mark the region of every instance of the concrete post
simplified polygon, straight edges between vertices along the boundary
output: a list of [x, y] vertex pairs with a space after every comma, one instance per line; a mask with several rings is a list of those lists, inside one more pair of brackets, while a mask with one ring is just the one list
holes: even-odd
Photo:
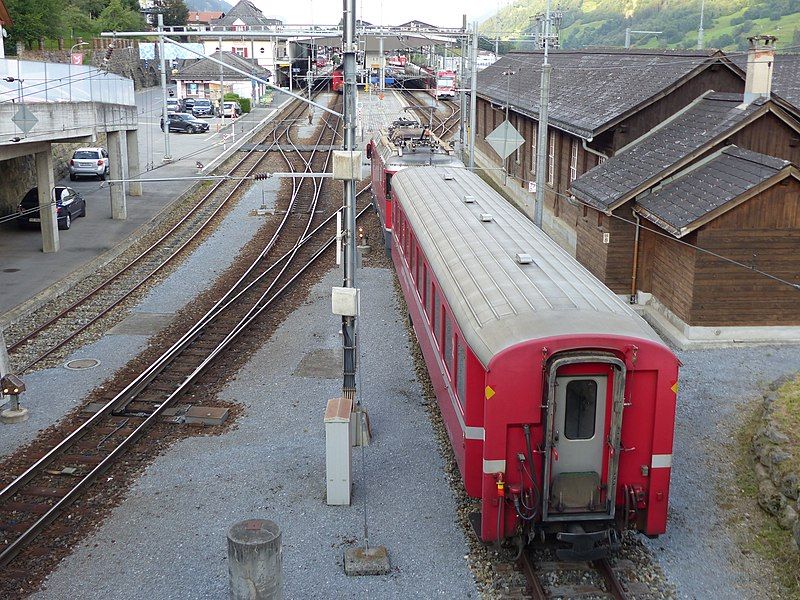
[[228, 549], [228, 562], [231, 600], [280, 600], [282, 596], [282, 553], [280, 528], [271, 520], [253, 519], [237, 523], [230, 528], [227, 535]]
[[[127, 156], [129, 179], [138, 179], [141, 175], [139, 158], [138, 137], [138, 130], [128, 130], [126, 135]], [[128, 185], [128, 194], [131, 196], [142, 196], [142, 186], [141, 182], [130, 182]]]
[[40, 218], [43, 244], [42, 248], [45, 253], [57, 252], [60, 248], [59, 235], [57, 225], [57, 216], [53, 195], [54, 182], [52, 153], [49, 144], [47, 150], [35, 154]]
[[11, 365], [10, 360], [7, 349], [7, 346], [5, 342], [3, 330], [0, 328], [0, 377], [4, 376], [11, 373]]
[[[112, 131], [107, 133], [108, 147], [110, 163], [110, 175], [112, 180], [119, 180], [123, 179], [123, 167], [121, 143], [121, 131]], [[111, 193], [111, 205], [112, 219], [119, 220], [125, 220], [127, 217], [125, 190], [123, 183], [112, 183], [110, 187]]]

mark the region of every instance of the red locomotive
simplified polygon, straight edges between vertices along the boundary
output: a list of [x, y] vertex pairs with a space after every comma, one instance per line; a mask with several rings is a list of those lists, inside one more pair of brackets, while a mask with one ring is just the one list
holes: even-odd
[[481, 512], [473, 521], [481, 540], [514, 542], [519, 548], [540, 536], [554, 536], [561, 542], [560, 557], [574, 559], [596, 559], [617, 547], [621, 529], [634, 528], [652, 537], [665, 532], [666, 525], [679, 361], [646, 323], [605, 286], [478, 177], [462, 167], [421, 166], [399, 170], [381, 147], [372, 145], [373, 187], [378, 198], [389, 188], [394, 209], [381, 208], [385, 228], [391, 237], [391, 254], [468, 495], [481, 499]]
[[387, 131], [382, 131], [378, 139], [369, 141], [366, 151], [367, 156], [371, 161], [371, 173], [373, 202], [380, 215], [384, 233], [384, 241], [388, 253], [391, 243], [392, 213], [392, 202], [391, 179], [398, 170], [410, 166], [433, 165], [460, 165], [461, 163], [455, 156], [451, 145], [444, 142], [418, 121], [409, 119], [397, 119]]
[[332, 79], [331, 88], [333, 92], [343, 93], [344, 84], [343, 67], [344, 66], [340, 65], [333, 69], [332, 74]]

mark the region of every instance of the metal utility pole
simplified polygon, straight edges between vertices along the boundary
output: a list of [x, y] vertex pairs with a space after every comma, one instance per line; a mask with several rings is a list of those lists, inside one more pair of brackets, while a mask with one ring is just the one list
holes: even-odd
[[384, 45], [384, 40], [383, 35], [379, 35], [379, 88], [380, 92], [384, 92], [385, 88], [385, 68]]
[[[517, 73], [512, 70], [506, 70], [501, 73], [507, 77], [507, 88], [505, 112], [505, 121], [509, 122], [510, 100], [510, 83], [511, 77]], [[503, 185], [505, 186], [507, 182], [508, 170], [508, 155], [503, 160], [504, 173], [503, 180]], [[508, 140], [507, 136], [504, 145], [504, 155], [507, 151], [507, 144]]]
[[705, 0], [701, 0], [701, 4], [700, 23], [698, 31], [698, 35], [697, 48], [700, 50], [704, 48], [704, 30], [703, 26], [704, 18], [704, 4]]
[[466, 82], [465, 74], [466, 60], [467, 36], [466, 38], [467, 26], [466, 15], [462, 15], [462, 22], [461, 53], [459, 75], [460, 101], [460, 125], [459, 140], [461, 147], [461, 152], [463, 153], [464, 146], [466, 139], [466, 97], [464, 89]]
[[548, 48], [550, 39], [550, 0], [547, 0], [544, 26], [543, 45], [543, 62], [541, 80], [539, 116], [537, 135], [536, 192], [536, 197], [534, 211], [534, 224], [542, 229], [544, 199], [545, 201], [546, 165], [548, 134], [548, 111], [550, 80], [552, 68], [548, 60]]
[[162, 110], [162, 118], [164, 134], [164, 153], [163, 162], [172, 162], [170, 147], [169, 128], [169, 123], [167, 107], [167, 77], [166, 73], [167, 65], [167, 61], [165, 55], [163, 13], [157, 14], [157, 23], [159, 35], [159, 50], [161, 65]]
[[[344, 111], [344, 150], [352, 152], [356, 150], [356, 110], [357, 94], [356, 47], [354, 36], [356, 22], [355, 15], [355, 0], [343, 0], [343, 40], [342, 49], [343, 53]], [[356, 218], [355, 180], [344, 180], [344, 215], [345, 243], [343, 284], [345, 288], [356, 288], [355, 274], [356, 264]], [[355, 316], [342, 316], [342, 325], [344, 359], [343, 396], [354, 400], [356, 387], [356, 339]]]
[[[222, 64], [220, 64], [220, 93], [219, 104], [220, 116], [224, 119], [224, 68]], [[220, 35], [219, 40], [220, 61], [224, 60], [223, 59], [223, 47], [222, 38]]]
[[476, 143], [476, 134], [477, 88], [477, 64], [478, 42], [478, 22], [473, 20], [472, 29], [471, 70], [470, 109], [469, 140], [469, 168], [474, 169], [475, 165]]
[[657, 35], [662, 33], [662, 31], [633, 30], [626, 28], [625, 39], [625, 48], [629, 49], [631, 45], [631, 34], [653, 34]]

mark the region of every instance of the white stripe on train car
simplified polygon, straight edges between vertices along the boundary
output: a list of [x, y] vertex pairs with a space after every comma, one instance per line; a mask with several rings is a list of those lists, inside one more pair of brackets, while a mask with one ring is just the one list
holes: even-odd
[[651, 467], [654, 468], [671, 468], [672, 454], [661, 454], [652, 456]]
[[500, 473], [504, 473], [506, 468], [506, 460], [491, 460], [483, 459], [483, 472], [486, 474]]

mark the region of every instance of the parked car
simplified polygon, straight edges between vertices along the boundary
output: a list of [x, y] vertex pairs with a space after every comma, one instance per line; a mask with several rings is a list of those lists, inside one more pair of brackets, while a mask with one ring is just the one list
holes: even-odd
[[199, 117], [214, 117], [214, 109], [212, 104], [210, 100], [201, 98], [202, 99], [196, 99], [192, 108], [191, 112], [194, 116]]
[[195, 102], [195, 98], [186, 98], [182, 100], [182, 107], [181, 105], [182, 110], [179, 112], [184, 112], [191, 113], [193, 107]]
[[[168, 115], [169, 127], [169, 132], [201, 133], [209, 130], [209, 126], [207, 122], [201, 121], [191, 114], [185, 113], [176, 113]], [[160, 124], [162, 132], [164, 129], [163, 117]]]
[[179, 100], [170, 97], [167, 101], [167, 113], [170, 114], [180, 112], [180, 104]]
[[109, 172], [110, 162], [107, 150], [101, 147], [87, 147], [75, 150], [72, 157], [69, 161], [69, 166], [70, 180], [75, 181], [80, 176], [86, 176], [97, 177], [104, 181]]
[[224, 118], [226, 117], [235, 118], [241, 115], [242, 111], [241, 107], [238, 102], [232, 101], [224, 101], [223, 106], [220, 116]]
[[[53, 189], [52, 198], [56, 202], [57, 223], [59, 229], [66, 230], [70, 228], [74, 218], [86, 216], [86, 201], [77, 191], [69, 187], [58, 186]], [[38, 193], [38, 187], [34, 187], [27, 192], [18, 207], [18, 213], [17, 222], [20, 227], [41, 227]]]

